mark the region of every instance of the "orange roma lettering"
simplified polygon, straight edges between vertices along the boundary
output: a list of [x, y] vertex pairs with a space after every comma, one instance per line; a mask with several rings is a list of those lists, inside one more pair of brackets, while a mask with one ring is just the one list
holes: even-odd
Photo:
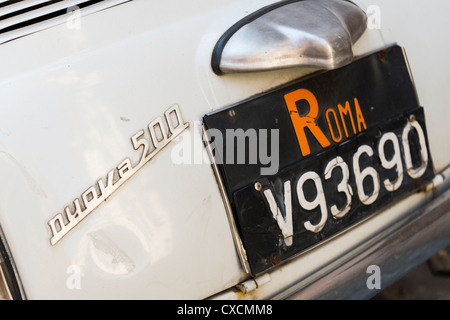
[[[332, 108], [329, 108], [326, 112], [326, 118], [331, 135], [334, 142], [340, 142], [342, 139], [342, 134], [338, 120], [336, 113]], [[334, 119], [334, 121], [335, 125], [339, 134], [339, 138], [336, 138], [335, 132], [334, 132], [332, 124], [330, 119], [330, 115], [332, 112]]]
[[358, 125], [358, 129], [360, 133], [362, 131], [361, 124], [363, 125], [365, 131], [366, 130], [367, 130], [366, 124], [362, 113], [360, 107], [359, 103], [356, 97], [354, 99], [355, 104], [356, 116]]
[[347, 101], [346, 100], [345, 107], [344, 109], [340, 103], [338, 106], [338, 108], [343, 126], [345, 133], [345, 134], [347, 138], [349, 137], [347, 128], [344, 116], [345, 115], [350, 117], [351, 124], [353, 129], [353, 133], [356, 134], [356, 131], [352, 113], [350, 107], [350, 103]]
[[[287, 94], [284, 97], [296, 134], [303, 157], [311, 153], [309, 144], [305, 132], [305, 130], [307, 127], [323, 148], [330, 146], [330, 142], [322, 131], [315, 122], [318, 115], [319, 108], [317, 100], [313, 93], [306, 89], [300, 89]], [[310, 109], [308, 114], [301, 117], [298, 112], [296, 104], [300, 100], [305, 100], [309, 103]]]

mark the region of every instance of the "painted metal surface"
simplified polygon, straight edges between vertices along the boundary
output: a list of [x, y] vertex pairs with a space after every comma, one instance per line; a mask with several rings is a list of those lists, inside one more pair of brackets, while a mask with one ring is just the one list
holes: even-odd
[[[80, 30], [69, 30], [65, 24], [4, 45], [0, 49], [1, 61], [11, 62], [1, 72], [0, 81], [2, 106], [1, 173], [7, 184], [2, 185], [0, 218], [28, 298], [203, 298], [239, 281], [241, 274], [222, 202], [209, 164], [176, 164], [172, 159], [173, 147], [185, 139], [202, 146], [200, 127], [194, 123], [209, 107], [202, 99], [202, 93], [195, 77], [196, 46], [208, 16], [191, 8], [181, 12], [171, 10], [173, 2], [164, 10], [145, 1], [136, 1], [82, 18]], [[55, 246], [50, 246], [51, 231], [47, 223], [60, 210], [95, 181], [101, 178], [125, 156], [136, 153], [129, 138], [177, 102], [190, 128], [157, 155]], [[79, 287], [66, 283], [80, 275]], [[189, 30], [196, 38], [186, 37], [180, 30]], [[153, 20], [148, 19], [148, 12], [159, 12]], [[220, 259], [217, 255], [217, 244], [221, 244]], [[170, 69], [166, 64], [167, 58], [172, 61]], [[205, 11], [216, 9], [206, 5]], [[130, 25], [129, 19], [137, 22]], [[18, 51], [24, 54], [14, 56]]]
[[[234, 23], [273, 1], [204, 1], [186, 2], [171, 0], [162, 3], [136, 0], [80, 18], [79, 29], [65, 23], [1, 45], [0, 52], [0, 222], [11, 251], [27, 297], [31, 299], [109, 299], [206, 298], [247, 280], [239, 262], [223, 203], [211, 166], [204, 160], [200, 119], [208, 112], [233, 104], [310, 73], [314, 69], [293, 69], [248, 75], [216, 76], [210, 66], [211, 53], [219, 37]], [[441, 71], [449, 68], [448, 56], [450, 44], [443, 42], [436, 30], [446, 30], [446, 18], [442, 17], [449, 5], [445, 0], [424, 6], [421, 1], [354, 1], [364, 10], [375, 4], [381, 9], [381, 27], [367, 30], [353, 48], [355, 55], [363, 55], [396, 42], [406, 49], [421, 103], [430, 111], [426, 115], [431, 152], [437, 172], [449, 165], [450, 151], [442, 137], [449, 136], [447, 104], [450, 100], [449, 82]], [[174, 104], [179, 105], [189, 128], [163, 150], [56, 245], [50, 246], [51, 231], [47, 223], [62, 208], [110, 169], [116, 167], [118, 159], [134, 152], [129, 138]], [[431, 191], [411, 197], [340, 237], [310, 252], [270, 275], [271, 280], [250, 293], [252, 298], [266, 298], [306, 277], [311, 282], [320, 275], [321, 267], [340, 257], [348, 250], [430, 198]], [[191, 155], [186, 154], [185, 145], [191, 146]], [[427, 23], [418, 24], [426, 16]]]

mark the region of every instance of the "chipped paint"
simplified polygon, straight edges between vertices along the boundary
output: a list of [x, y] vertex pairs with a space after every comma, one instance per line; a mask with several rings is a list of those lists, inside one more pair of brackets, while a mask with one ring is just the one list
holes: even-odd
[[[108, 268], [109, 273], [118, 274], [129, 274], [133, 272], [135, 268], [135, 264], [133, 260], [121, 249], [117, 245], [113, 240], [109, 238], [105, 232], [101, 231], [96, 231], [88, 234], [92, 241], [93, 246], [98, 252], [95, 253], [96, 261], [98, 266], [102, 266], [102, 269]], [[100, 259], [98, 253], [102, 253], [103, 257]]]

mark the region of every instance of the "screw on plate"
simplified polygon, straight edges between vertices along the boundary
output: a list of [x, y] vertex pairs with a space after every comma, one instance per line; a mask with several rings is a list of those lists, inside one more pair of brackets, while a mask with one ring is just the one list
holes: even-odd
[[411, 114], [413, 115], [410, 115], [409, 119], [412, 123], [413, 122], [416, 120], [415, 115]]
[[231, 109], [230, 111], [229, 109], [228, 116], [233, 119], [234, 117], [235, 119], [236, 113], [234, 109]]
[[273, 266], [279, 265], [280, 263], [279, 257], [278, 256], [275, 256], [271, 257], [270, 261]]
[[386, 59], [386, 50], [381, 50], [378, 54], [381, 60], [385, 61]]
[[262, 190], [262, 186], [260, 182], [256, 182], [254, 186], [255, 190], [260, 191]]

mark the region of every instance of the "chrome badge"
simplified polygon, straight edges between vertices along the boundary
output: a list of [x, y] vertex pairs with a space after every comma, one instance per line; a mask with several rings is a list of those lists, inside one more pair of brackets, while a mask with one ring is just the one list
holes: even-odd
[[114, 168], [108, 172], [105, 178], [99, 180], [73, 201], [73, 206], [66, 206], [63, 211], [52, 218], [48, 223], [52, 233], [50, 241], [51, 245], [55, 245], [71, 230], [113, 193], [176, 137], [189, 127], [189, 123], [184, 122], [178, 105], [174, 105], [165, 112], [164, 117], [159, 117], [154, 120], [148, 125], [148, 131], [152, 140], [150, 141], [144, 137], [145, 131], [141, 130], [131, 137], [132, 146], [136, 151], [140, 149], [142, 150], [139, 162], [133, 166], [130, 158], [127, 158]]

